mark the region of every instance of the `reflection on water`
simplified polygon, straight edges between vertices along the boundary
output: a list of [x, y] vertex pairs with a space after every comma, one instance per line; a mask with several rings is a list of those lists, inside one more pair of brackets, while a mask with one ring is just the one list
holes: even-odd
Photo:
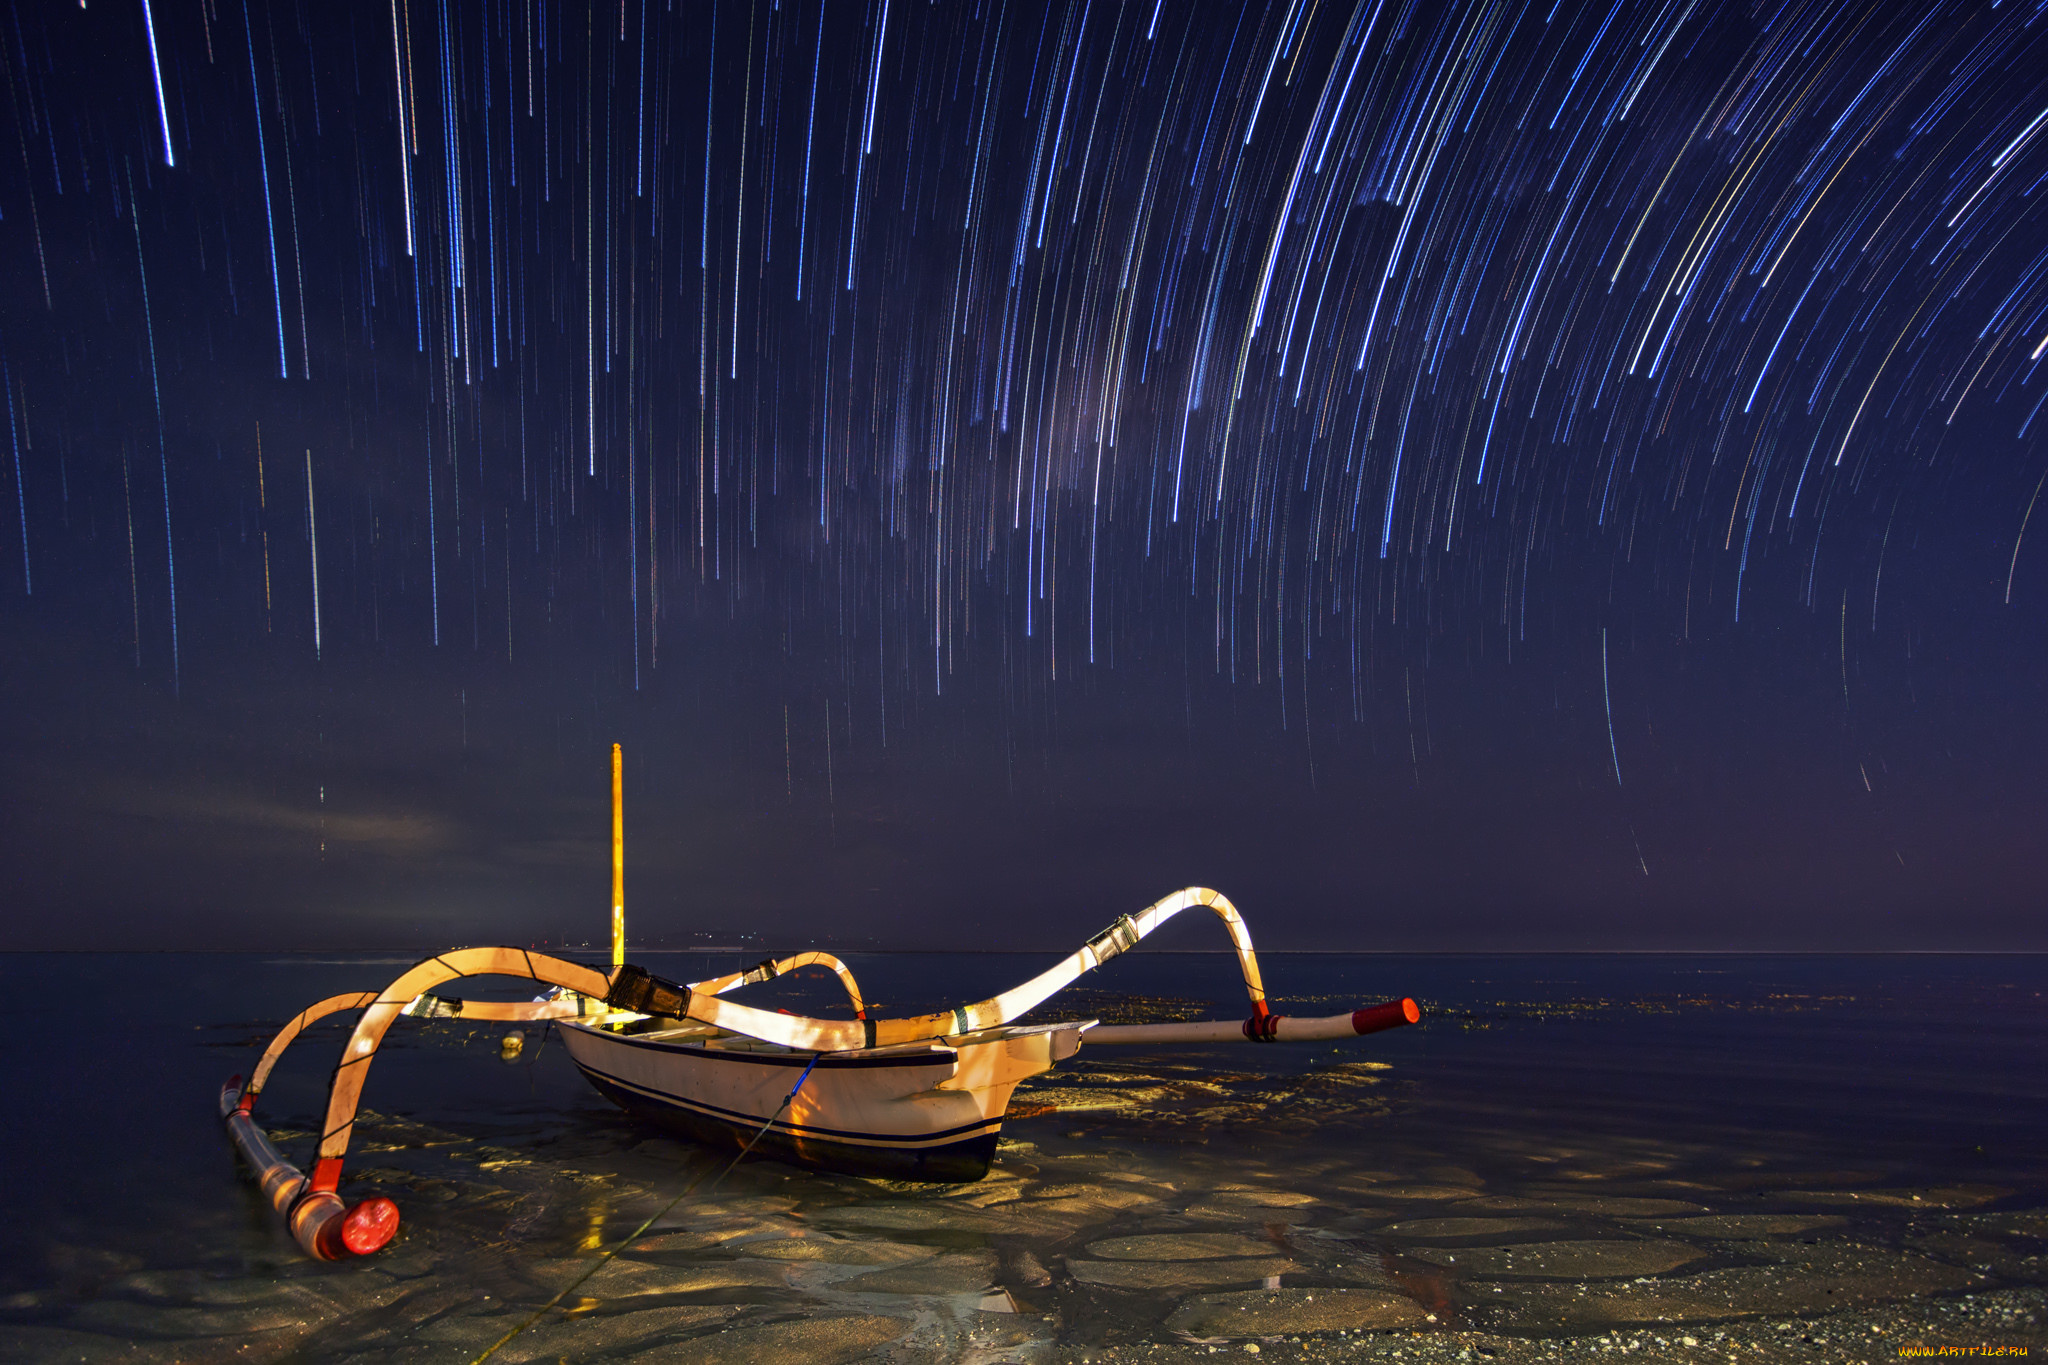
[[[1521, 1360], [1575, 1358], [1895, 1359], [1904, 1345], [2048, 1344], [2048, 1170], [2038, 1140], [2048, 1104], [2048, 1028], [2042, 963], [1977, 959], [1355, 958], [1276, 956], [1267, 969], [1285, 1009], [1315, 1015], [1407, 992], [1424, 1002], [1425, 1025], [1340, 1046], [1089, 1051], [1020, 1088], [993, 1173], [973, 1186], [934, 1186], [820, 1175], [755, 1161], [702, 1185], [492, 1358], [500, 1360], [913, 1361], [1175, 1360], [1259, 1348], [1277, 1359]], [[532, 1030], [522, 1057], [500, 1060], [499, 1030], [447, 1021], [395, 1032], [368, 1089], [343, 1193], [390, 1195], [405, 1219], [389, 1251], [340, 1266], [305, 1262], [239, 1174], [210, 1110], [214, 1093], [302, 1003], [395, 974], [404, 964], [300, 959], [11, 958], [9, 1093], [22, 1101], [6, 1133], [10, 1240], [0, 1252], [0, 1360], [468, 1360], [581, 1277], [694, 1179], [727, 1160], [638, 1126], [587, 1091], [555, 1041]], [[1041, 1014], [1134, 1022], [1241, 1014], [1228, 958], [1163, 954], [1128, 958]], [[935, 991], [967, 998], [1029, 971], [1028, 958], [857, 958], [862, 984], [906, 1013]], [[304, 1158], [342, 1028], [313, 1030], [280, 1068], [258, 1111], [282, 1147]], [[129, 1005], [90, 1029], [50, 1015], [45, 1005], [90, 990]], [[759, 999], [823, 1012], [831, 995], [796, 982]], [[729, 964], [649, 961], [667, 975]]]

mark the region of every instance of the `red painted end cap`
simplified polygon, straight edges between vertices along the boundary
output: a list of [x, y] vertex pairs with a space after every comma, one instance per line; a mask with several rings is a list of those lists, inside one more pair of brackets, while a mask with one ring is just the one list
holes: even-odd
[[391, 1199], [379, 1196], [367, 1199], [351, 1207], [343, 1216], [341, 1227], [341, 1241], [350, 1253], [367, 1256], [391, 1242], [399, 1223], [399, 1210]]
[[1419, 1008], [1412, 999], [1403, 998], [1354, 1011], [1351, 1024], [1359, 1035], [1415, 1023], [1421, 1018]]

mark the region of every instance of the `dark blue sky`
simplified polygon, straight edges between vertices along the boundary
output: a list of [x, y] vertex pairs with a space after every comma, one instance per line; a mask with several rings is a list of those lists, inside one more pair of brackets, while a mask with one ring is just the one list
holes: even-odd
[[608, 744], [628, 746], [632, 935], [1051, 948], [1191, 881], [1225, 889], [1273, 947], [2043, 948], [2046, 526], [2029, 529], [2048, 460], [2048, 6], [1409, 3], [1206, 5], [456, 3], [358, 7], [158, 1], [9, 9], [0, 50], [12, 137], [0, 141], [0, 350], [8, 402], [0, 570], [0, 854], [11, 947], [418, 946], [602, 932]]

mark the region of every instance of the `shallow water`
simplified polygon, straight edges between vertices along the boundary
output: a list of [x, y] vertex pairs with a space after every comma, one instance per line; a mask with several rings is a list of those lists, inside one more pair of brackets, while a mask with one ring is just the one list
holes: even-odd
[[[404, 957], [10, 955], [1, 1226], [0, 1360], [471, 1359], [594, 1269], [493, 1360], [1168, 1360], [1259, 1346], [1274, 1359], [1673, 1357], [1710, 1346], [1753, 1359], [1897, 1358], [1901, 1344], [2048, 1343], [2048, 1155], [2048, 959], [2035, 957], [1271, 956], [1265, 971], [1281, 1012], [1319, 1015], [1407, 993], [1423, 1004], [1424, 1024], [1339, 1045], [1089, 1050], [1021, 1088], [990, 1179], [952, 1188], [827, 1176], [751, 1161], [716, 1180], [725, 1158], [670, 1139], [612, 1110], [537, 1029], [519, 1061], [499, 1060], [500, 1027], [407, 1021], [378, 1055], [342, 1193], [391, 1195], [404, 1213], [399, 1241], [380, 1255], [334, 1266], [305, 1261], [242, 1176], [214, 1111], [221, 1082], [249, 1068], [278, 1024], [323, 995], [381, 985], [410, 965]], [[1053, 1001], [1036, 1016], [1140, 1021], [1244, 1014], [1230, 957], [1139, 951]], [[848, 961], [889, 1014], [986, 995], [1044, 965], [1025, 956], [853, 955]], [[311, 1030], [280, 1066], [257, 1111], [287, 1154], [305, 1163], [343, 1024]], [[834, 1008], [823, 974], [752, 989], [745, 999], [797, 1009]], [[680, 980], [744, 965], [725, 956], [646, 954], [649, 968]], [[703, 1174], [709, 1178], [621, 1251], [621, 1240]]]

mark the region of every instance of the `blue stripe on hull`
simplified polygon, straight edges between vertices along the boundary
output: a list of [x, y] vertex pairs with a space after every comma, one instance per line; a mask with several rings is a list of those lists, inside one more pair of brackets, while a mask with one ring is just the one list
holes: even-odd
[[[807, 1130], [772, 1127], [756, 1142], [753, 1153], [804, 1167], [847, 1174], [941, 1183], [970, 1183], [986, 1177], [1000, 1137], [996, 1124], [980, 1134], [937, 1145], [914, 1147], [860, 1145], [817, 1136]], [[736, 1121], [628, 1086], [578, 1063], [593, 1087], [624, 1110], [705, 1145], [737, 1150], [762, 1126], [756, 1120]]]

